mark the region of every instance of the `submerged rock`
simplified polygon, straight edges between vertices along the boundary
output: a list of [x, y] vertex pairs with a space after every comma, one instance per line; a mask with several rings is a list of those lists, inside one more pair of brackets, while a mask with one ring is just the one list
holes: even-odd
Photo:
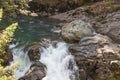
[[62, 31], [61, 34], [63, 39], [68, 42], [73, 42], [78, 41], [82, 38], [86, 36], [90, 36], [93, 35], [93, 29], [91, 24], [87, 22], [80, 20], [77, 20], [73, 21], [70, 23], [62, 27]]
[[33, 63], [30, 67], [30, 68], [23, 77], [22, 77], [18, 80], [41, 80], [44, 76], [45, 78], [46, 73], [45, 75], [45, 70], [46, 66], [40, 62], [38, 61], [34, 62]]
[[43, 51], [43, 48], [45, 48], [49, 47], [49, 44], [52, 44], [55, 48], [58, 41], [56, 40], [53, 41], [49, 39], [41, 39], [43, 40], [39, 43], [33, 43], [28, 45], [24, 48], [24, 52], [27, 52], [29, 58], [31, 62], [38, 61], [39, 61], [41, 56], [41, 52]]

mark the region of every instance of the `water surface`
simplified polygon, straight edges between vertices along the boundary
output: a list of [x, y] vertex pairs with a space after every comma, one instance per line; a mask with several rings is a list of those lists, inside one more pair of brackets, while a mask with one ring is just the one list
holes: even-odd
[[[58, 37], [58, 34], [56, 33], [54, 33], [50, 30], [59, 22], [43, 18], [33, 17], [24, 16], [20, 16], [18, 17], [15, 19], [13, 19], [19, 23], [19, 27], [18, 28], [15, 32], [15, 38], [18, 39], [16, 40], [21, 42], [24, 43], [28, 42], [32, 43], [30, 42], [34, 42], [41, 41], [39, 40], [43, 38]], [[3, 29], [11, 23], [5, 20], [3, 20], [1, 24], [0, 29]]]

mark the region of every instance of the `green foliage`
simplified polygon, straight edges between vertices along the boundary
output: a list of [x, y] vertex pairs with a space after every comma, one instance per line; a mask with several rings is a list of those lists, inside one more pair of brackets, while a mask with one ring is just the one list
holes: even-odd
[[[10, 42], [11, 42], [14, 35], [14, 32], [18, 25], [18, 23], [14, 23], [12, 24], [6, 28], [6, 29], [1, 32], [3, 33], [0, 33], [0, 57], [6, 55], [6, 50], [5, 50], [7, 46], [9, 43]], [[10, 66], [3, 67], [1, 64], [4, 60], [2, 59], [0, 59], [0, 80], [13, 80], [15, 77], [14, 73], [14, 69], [18, 66], [19, 63], [17, 62], [14, 64]], [[2, 17], [3, 10], [1, 9], [0, 9], [0, 20]]]
[[16, 15], [17, 7], [14, 3], [14, 0], [0, 0], [0, 7], [3, 8], [4, 14], [5, 19], [6, 18], [11, 17], [15, 17]]
[[111, 77], [109, 80], [117, 80], [115, 77]]
[[3, 31], [0, 35], [0, 55], [4, 55], [6, 52], [5, 53], [5, 48], [9, 42], [11, 42], [14, 35], [14, 32], [18, 25], [18, 23], [13, 23], [13, 24], [9, 26], [4, 30]]
[[0, 22], [2, 19], [3, 9], [0, 9]]
[[14, 2], [18, 7], [20, 9], [26, 9], [30, 7], [28, 5], [29, 1], [29, 0], [14, 0]]
[[14, 73], [14, 71], [18, 66], [20, 63], [18, 60], [17, 62], [10, 66], [4, 67], [0, 65], [0, 80], [12, 80], [16, 77]]
[[0, 7], [3, 8], [4, 14], [4, 18], [7, 19], [5, 18], [10, 19], [12, 17], [16, 17], [17, 15], [18, 13], [19, 15], [19, 9], [27, 9], [28, 8], [28, 4], [29, 0], [0, 0]]

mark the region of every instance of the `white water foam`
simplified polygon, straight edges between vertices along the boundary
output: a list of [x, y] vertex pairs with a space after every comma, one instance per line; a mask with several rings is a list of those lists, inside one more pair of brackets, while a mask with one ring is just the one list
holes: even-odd
[[44, 47], [43, 52], [41, 55], [41, 57], [40, 61], [44, 64], [45, 64], [47, 68], [46, 71], [46, 77], [45, 77], [41, 80], [76, 80], [76, 74], [78, 71], [78, 69], [75, 62], [74, 63], [74, 58], [68, 51], [68, 47], [66, 43], [60, 42], [59, 42], [56, 47], [53, 47], [50, 43], [50, 46], [49, 47], [45, 49]]
[[[43, 48], [43, 52], [41, 53], [41, 57], [40, 61], [44, 64], [46, 65], [46, 77], [45, 77], [41, 80], [79, 80], [77, 79], [76, 78], [76, 72], [78, 76], [78, 69], [74, 60], [74, 57], [69, 53], [67, 44], [62, 42], [60, 42], [55, 46], [57, 47], [52, 46], [52, 43], [51, 45], [50, 43], [48, 48]], [[18, 69], [15, 70], [15, 72], [16, 76], [17, 76], [15, 80], [17, 80], [21, 77], [25, 75], [24, 74], [28, 71], [26, 70], [29, 70], [31, 63], [27, 54], [28, 53], [24, 53], [23, 48], [24, 47], [21, 47], [17, 48], [13, 48], [12, 51], [13, 56], [13, 60], [12, 64], [13, 63], [18, 60], [22, 61], [21, 62], [21, 63]]]
[[20, 61], [20, 64], [16, 70], [15, 69], [16, 79], [14, 80], [18, 80], [20, 77], [24, 76], [24, 75], [27, 71], [29, 68], [31, 64], [31, 63], [28, 56], [27, 57], [27, 53], [24, 53], [23, 48], [24, 47], [21, 47], [17, 48], [13, 48], [12, 50], [13, 58], [13, 62], [10, 64], [17, 62], [15, 61]]

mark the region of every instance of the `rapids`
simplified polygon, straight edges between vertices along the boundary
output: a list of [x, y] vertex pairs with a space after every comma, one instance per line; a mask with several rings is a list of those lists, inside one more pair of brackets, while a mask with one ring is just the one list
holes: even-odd
[[[68, 50], [68, 45], [66, 43], [62, 42], [58, 42], [56, 46], [56, 47], [51, 44], [49, 44], [49, 47], [45, 48], [43, 48], [43, 52], [41, 54], [41, 59], [39, 61], [43, 63], [45, 66], [46, 64], [46, 77], [45, 77], [41, 80], [77, 80], [78, 74], [78, 69], [74, 60], [74, 58], [70, 53]], [[15, 45], [11, 45], [10, 47], [12, 50], [13, 57], [13, 61], [12, 63], [14, 63], [16, 61], [20, 60], [21, 62], [20, 66], [15, 70], [16, 78], [16, 80], [17, 80], [21, 77], [24, 76], [24, 75], [30, 67], [31, 63], [27, 54], [28, 53], [24, 53], [23, 48], [25, 47], [16, 47], [15, 49]]]

